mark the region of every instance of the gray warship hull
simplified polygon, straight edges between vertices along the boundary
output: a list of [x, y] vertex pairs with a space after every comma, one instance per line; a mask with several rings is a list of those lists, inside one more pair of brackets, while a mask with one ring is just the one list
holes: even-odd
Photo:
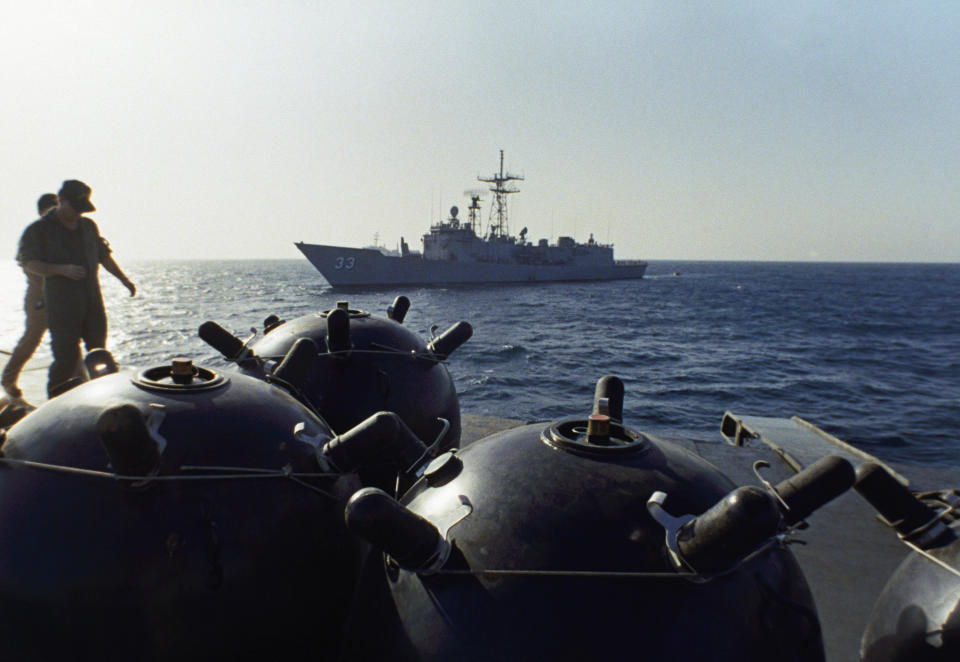
[[513, 262], [444, 260], [426, 259], [422, 255], [388, 256], [375, 249], [342, 247], [296, 242], [297, 247], [333, 288], [349, 288], [404, 285], [432, 285], [580, 281], [598, 281], [642, 278], [647, 266], [645, 261], [615, 261], [608, 264], [589, 263], [585, 264], [526, 264]]

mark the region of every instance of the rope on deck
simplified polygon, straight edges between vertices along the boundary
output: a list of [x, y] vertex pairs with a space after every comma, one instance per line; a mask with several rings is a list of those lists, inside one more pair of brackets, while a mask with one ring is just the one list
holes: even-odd
[[191, 475], [127, 475], [104, 471], [12, 458], [0, 457], [0, 463], [8, 465], [75, 475], [135, 483], [159, 481], [169, 482], [206, 480], [210, 481], [252, 479], [285, 478], [332, 499], [336, 499], [335, 496], [305, 481], [311, 478], [337, 478], [344, 474], [331, 472], [294, 472], [289, 465], [279, 469], [269, 469], [242, 467], [212, 466], [181, 466], [182, 471], [197, 471], [208, 472]]

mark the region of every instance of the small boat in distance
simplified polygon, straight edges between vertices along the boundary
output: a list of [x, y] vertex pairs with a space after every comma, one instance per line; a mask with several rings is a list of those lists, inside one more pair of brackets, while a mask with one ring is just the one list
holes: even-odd
[[389, 255], [375, 248], [353, 248], [295, 242], [297, 247], [333, 288], [349, 288], [403, 285], [432, 285], [641, 279], [648, 263], [638, 260], [614, 260], [612, 245], [597, 243], [592, 234], [586, 243], [579, 243], [570, 237], [559, 237], [555, 245], [542, 238], [535, 244], [526, 240], [527, 228], [523, 228], [516, 237], [510, 234], [507, 218], [507, 196], [520, 191], [509, 182], [524, 178], [504, 171], [502, 149], [499, 172], [478, 181], [491, 184], [489, 189], [494, 195], [489, 226], [486, 234], [480, 233], [480, 192], [471, 193], [468, 221], [464, 222], [458, 217], [459, 208], [451, 207], [449, 218], [434, 224], [422, 238], [423, 252], [411, 251], [401, 236], [399, 255]]

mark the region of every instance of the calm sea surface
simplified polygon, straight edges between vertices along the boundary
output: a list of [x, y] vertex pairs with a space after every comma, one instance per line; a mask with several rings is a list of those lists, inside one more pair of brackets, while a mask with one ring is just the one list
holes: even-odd
[[[407, 295], [413, 304], [404, 324], [427, 339], [432, 324], [444, 329], [460, 319], [472, 323], [475, 336], [448, 361], [464, 412], [533, 420], [588, 413], [596, 379], [614, 373], [626, 383], [625, 418], [629, 425], [670, 438], [719, 441], [719, 422], [724, 411], [767, 416], [798, 415], [886, 460], [960, 467], [960, 265], [703, 262], [653, 262], [642, 281], [478, 287], [389, 289], [346, 294], [332, 293], [307, 261], [134, 262], [122, 264], [141, 292], [133, 300], [109, 274], [101, 273], [110, 321], [109, 347], [122, 365], [143, 368], [182, 354], [216, 368], [225, 365], [197, 335], [198, 324], [213, 319], [243, 338], [270, 313], [288, 319], [333, 307], [338, 299], [381, 316], [397, 294]], [[10, 350], [21, 331], [23, 279], [13, 262], [0, 264], [2, 318], [0, 349]], [[46, 364], [50, 353], [46, 343], [36, 355]]]

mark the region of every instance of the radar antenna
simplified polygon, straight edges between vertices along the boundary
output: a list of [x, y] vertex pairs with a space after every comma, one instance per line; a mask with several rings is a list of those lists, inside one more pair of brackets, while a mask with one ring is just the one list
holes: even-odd
[[509, 231], [507, 215], [507, 195], [519, 192], [518, 188], [508, 186], [508, 182], [517, 180], [522, 181], [524, 177], [505, 172], [503, 164], [504, 158], [504, 151], [500, 149], [500, 166], [499, 173], [495, 173], [488, 178], [478, 177], [478, 181], [493, 184], [489, 190], [494, 193], [494, 199], [490, 214], [490, 223], [489, 232], [490, 238], [496, 237], [509, 238]]

